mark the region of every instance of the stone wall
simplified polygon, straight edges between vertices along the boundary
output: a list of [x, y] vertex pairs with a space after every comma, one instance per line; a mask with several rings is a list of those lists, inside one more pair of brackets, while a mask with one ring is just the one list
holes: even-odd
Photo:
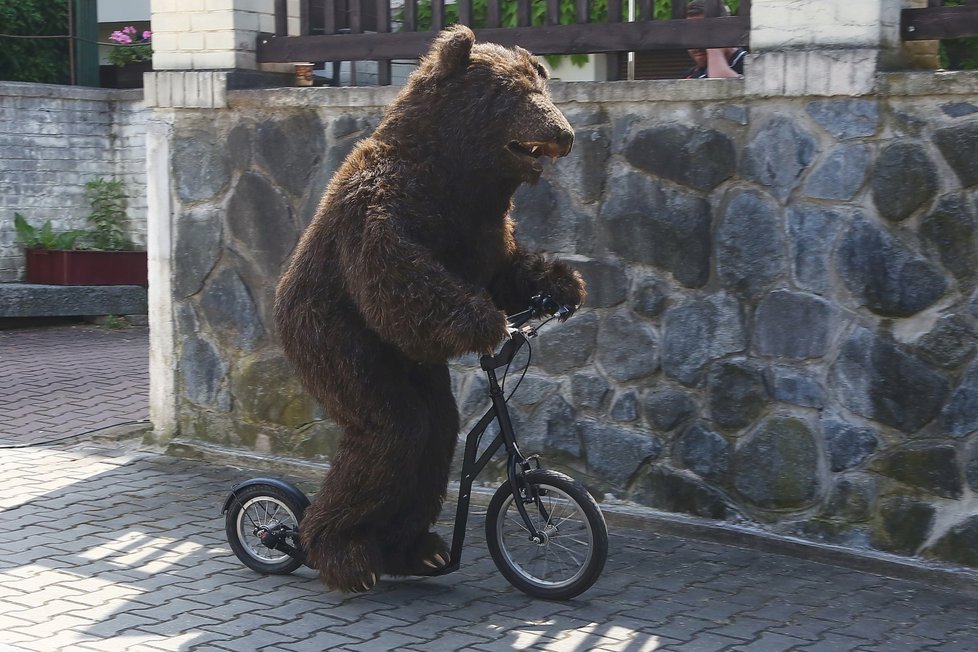
[[[978, 566], [978, 169], [978, 77], [959, 74], [882, 74], [875, 94], [859, 98], [748, 97], [740, 80], [554, 84], [554, 97], [578, 131], [574, 152], [517, 195], [518, 235], [527, 245], [570, 260], [589, 280], [589, 301], [579, 314], [534, 341], [532, 366], [512, 402], [524, 447], [584, 481], [597, 495], [844, 545]], [[169, 124], [173, 249], [158, 256], [172, 259], [175, 431], [159, 435], [328, 461], [339, 432], [300, 388], [277, 349], [270, 312], [275, 281], [331, 175], [355, 142], [375, 126], [392, 89], [289, 89], [228, 93], [228, 109], [158, 112]], [[454, 364], [457, 398], [468, 424], [485, 410], [484, 386], [472, 357]]]
[[22, 279], [24, 262], [22, 251], [15, 241], [14, 214], [20, 212], [37, 228], [49, 219], [56, 231], [88, 228], [86, 218], [91, 210], [85, 196], [85, 183], [98, 177], [123, 180], [130, 198], [128, 205], [132, 237], [138, 243], [145, 243], [146, 217], [145, 125], [150, 113], [142, 104], [141, 91], [125, 91], [0, 81], [0, 178], [3, 182], [0, 200], [0, 283]]

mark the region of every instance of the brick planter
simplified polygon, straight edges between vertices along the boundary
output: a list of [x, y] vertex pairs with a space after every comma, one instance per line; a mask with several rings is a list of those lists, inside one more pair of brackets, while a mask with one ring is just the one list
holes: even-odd
[[143, 251], [110, 251], [27, 249], [26, 254], [26, 282], [39, 284], [62, 285], [148, 285], [147, 268], [147, 253]]

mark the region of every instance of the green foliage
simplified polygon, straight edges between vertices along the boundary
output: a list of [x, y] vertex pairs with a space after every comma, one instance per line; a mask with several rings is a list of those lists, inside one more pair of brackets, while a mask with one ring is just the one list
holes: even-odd
[[[68, 45], [68, 38], [20, 38], [0, 37], [0, 80], [65, 84], [70, 80]], [[64, 35], [68, 33], [67, 3], [44, 0], [0, 0], [0, 33], [23, 36]]]
[[[500, 27], [517, 27], [517, 0], [503, 0], [500, 7]], [[419, 0], [417, 6], [417, 30], [428, 31], [432, 26], [431, 0]], [[488, 0], [472, 0], [472, 28], [481, 28], [486, 26], [488, 7]], [[589, 4], [589, 22], [594, 23], [607, 23], [608, 15], [607, 0], [592, 0]], [[576, 24], [576, 0], [559, 0], [559, 25]], [[547, 14], [547, 0], [531, 0], [531, 25], [536, 27], [545, 25]], [[653, 11], [655, 20], [666, 20], [672, 18], [672, 0], [654, 0]], [[451, 4], [444, 7], [445, 25], [449, 25], [459, 22], [458, 4]], [[584, 66], [588, 59], [588, 55], [584, 54], [569, 55], [573, 65]], [[728, 0], [727, 4], [734, 14], [739, 9], [739, 0]], [[562, 57], [550, 55], [544, 57], [551, 66], [556, 65]], [[403, 7], [394, 13], [394, 20], [401, 23], [404, 19], [404, 11]], [[623, 3], [623, 19], [627, 19], [627, 3]]]
[[127, 220], [126, 205], [127, 196], [121, 181], [98, 178], [86, 183], [86, 197], [89, 201], [92, 209], [87, 219], [92, 225], [92, 229], [84, 240], [97, 250], [121, 250], [129, 248], [130, 244], [126, 238], [124, 228]]
[[36, 248], [58, 250], [73, 249], [77, 240], [87, 235], [88, 231], [80, 231], [54, 232], [50, 220], [44, 223], [41, 228], [37, 229], [28, 223], [21, 213], [15, 213], [16, 242], [29, 249]]
[[[978, 37], [966, 37], [968, 38], [950, 39], [941, 41], [940, 50], [940, 62], [942, 68], [952, 70], [978, 70]], [[965, 4], [966, 0], [945, 0], [945, 6], [961, 6]]]

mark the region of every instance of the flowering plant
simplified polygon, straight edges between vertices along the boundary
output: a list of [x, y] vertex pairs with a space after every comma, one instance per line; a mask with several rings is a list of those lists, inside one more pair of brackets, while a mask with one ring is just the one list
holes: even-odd
[[109, 36], [109, 40], [113, 42], [113, 46], [109, 52], [108, 58], [111, 63], [121, 67], [133, 62], [151, 61], [152, 57], [152, 50], [150, 42], [153, 34], [148, 30], [139, 35], [135, 27], [128, 26], [120, 30], [115, 31]]

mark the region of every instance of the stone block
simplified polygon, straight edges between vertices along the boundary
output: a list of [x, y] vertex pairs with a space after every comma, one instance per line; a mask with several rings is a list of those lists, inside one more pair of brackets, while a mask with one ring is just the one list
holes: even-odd
[[878, 473], [908, 485], [945, 498], [960, 498], [963, 490], [959, 472], [957, 450], [952, 444], [925, 441], [912, 443], [877, 455], [870, 468]]
[[85, 316], [120, 315], [147, 315], [147, 289], [139, 286], [65, 286], [12, 283], [2, 283], [0, 287], [0, 318]]
[[781, 224], [780, 210], [776, 203], [767, 196], [753, 190], [738, 190], [730, 192], [715, 235], [717, 273], [726, 288], [738, 296], [749, 298], [758, 298], [780, 278], [788, 273], [787, 248]]
[[596, 474], [618, 488], [624, 488], [639, 468], [648, 462], [657, 458], [662, 450], [662, 443], [657, 437], [638, 430], [591, 420], [583, 420], [578, 426], [586, 457], [588, 468]]
[[734, 430], [748, 426], [761, 415], [768, 400], [763, 374], [757, 365], [747, 360], [722, 360], [711, 365], [707, 377], [707, 395], [710, 418], [715, 425], [725, 430]]
[[766, 189], [781, 201], [785, 200], [798, 184], [803, 174], [813, 162], [817, 149], [817, 140], [796, 121], [783, 115], [777, 115], [765, 121], [753, 135], [743, 151], [741, 163], [741, 174], [744, 178], [754, 181]]
[[755, 313], [752, 346], [760, 355], [769, 355], [784, 359], [798, 360], [822, 357], [828, 353], [830, 340], [838, 313], [829, 302], [817, 296], [785, 290], [776, 290], [763, 297]]
[[881, 150], [871, 173], [871, 186], [873, 198], [877, 209], [884, 218], [896, 222], [906, 219], [915, 211], [928, 205], [935, 195], [938, 185], [937, 169], [921, 146], [910, 142], [894, 142]]
[[811, 504], [817, 496], [820, 484], [818, 470], [818, 450], [813, 432], [805, 422], [793, 417], [776, 416], [765, 421], [736, 447], [732, 459], [733, 482], [737, 490], [748, 503], [764, 509], [796, 509]]
[[597, 339], [597, 360], [608, 377], [619, 382], [629, 381], [648, 376], [659, 369], [658, 340], [652, 328], [633, 318], [626, 312], [616, 312], [607, 316], [602, 320]]
[[674, 378], [685, 385], [692, 386], [698, 384], [701, 379], [704, 366], [711, 361], [733, 353], [742, 352], [746, 347], [746, 334], [740, 304], [734, 297], [724, 294], [715, 294], [702, 299], [691, 300], [670, 309], [666, 312], [661, 343], [661, 364], [667, 377]]

